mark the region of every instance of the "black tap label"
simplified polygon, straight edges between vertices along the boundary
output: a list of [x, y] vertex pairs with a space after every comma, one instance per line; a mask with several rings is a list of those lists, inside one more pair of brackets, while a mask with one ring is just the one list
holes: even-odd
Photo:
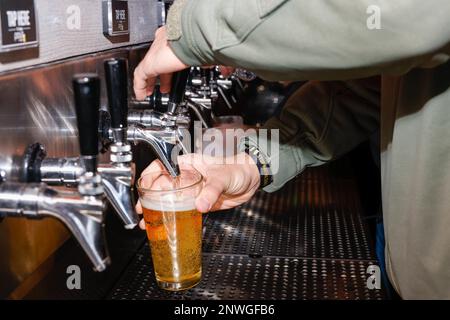
[[0, 27], [1, 31], [0, 48], [0, 52], [5, 51], [11, 51], [38, 45], [38, 36], [35, 12], [34, 0], [0, 0]]
[[103, 2], [104, 28], [104, 33], [108, 36], [115, 36], [120, 35], [129, 34], [129, 19], [128, 2], [120, 0], [109, 0]]

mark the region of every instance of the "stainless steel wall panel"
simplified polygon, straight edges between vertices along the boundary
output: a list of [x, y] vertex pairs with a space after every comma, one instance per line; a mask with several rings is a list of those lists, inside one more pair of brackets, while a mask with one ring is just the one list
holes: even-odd
[[156, 0], [128, 0], [130, 37], [128, 41], [124, 42], [113, 43], [103, 35], [102, 0], [35, 0], [39, 32], [39, 42], [38, 57], [21, 61], [13, 61], [30, 55], [29, 49], [22, 52], [14, 52], [8, 55], [0, 55], [0, 73], [11, 70], [81, 55], [119, 47], [145, 43], [153, 40], [158, 21], [157, 17]]

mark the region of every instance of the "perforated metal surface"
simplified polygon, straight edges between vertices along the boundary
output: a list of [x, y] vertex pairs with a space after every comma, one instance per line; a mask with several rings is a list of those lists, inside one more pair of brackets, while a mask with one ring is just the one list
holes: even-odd
[[362, 220], [360, 206], [354, 193], [355, 187], [352, 180], [344, 179], [337, 179], [322, 177], [322, 179], [297, 179], [289, 183], [279, 192], [271, 194], [260, 192], [253, 199], [243, 206], [231, 211], [208, 214], [205, 221], [203, 251], [212, 253], [289, 256], [302, 257], [354, 259], [374, 259], [374, 253], [367, 237], [367, 232]]
[[[142, 248], [110, 295], [111, 299], [381, 299], [385, 296], [381, 290], [369, 290], [366, 285], [368, 265], [376, 264], [373, 250], [367, 234], [367, 229], [361, 217], [361, 208], [355, 184], [349, 175], [342, 175], [342, 167], [337, 171], [330, 167], [309, 170], [289, 183], [281, 190], [273, 194], [257, 193], [253, 199], [243, 206], [226, 212], [210, 213], [204, 217], [203, 254], [203, 271], [202, 282], [194, 288], [180, 293], [164, 292], [156, 287], [148, 244]], [[338, 177], [333, 172], [340, 172]]]
[[170, 293], [157, 288], [147, 245], [137, 256], [120, 283], [113, 292], [110, 298], [115, 299], [235, 299], [357, 299], [383, 299], [381, 290], [370, 290], [366, 288], [367, 267], [374, 262], [359, 260], [309, 259], [280, 257], [272, 257], [252, 258], [242, 255], [226, 255], [204, 254], [203, 261], [204, 274], [199, 285], [185, 292]]

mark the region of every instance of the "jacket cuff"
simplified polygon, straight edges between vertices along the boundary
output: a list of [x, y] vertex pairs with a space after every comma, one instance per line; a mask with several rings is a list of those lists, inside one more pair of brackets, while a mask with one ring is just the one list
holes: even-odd
[[195, 15], [197, 3], [197, 1], [177, 0], [169, 11], [166, 27], [169, 45], [177, 57], [185, 64], [191, 66], [197, 66], [206, 65], [213, 60], [212, 56], [208, 59], [199, 48], [208, 48], [208, 45], [201, 33], [195, 20], [197, 19]]

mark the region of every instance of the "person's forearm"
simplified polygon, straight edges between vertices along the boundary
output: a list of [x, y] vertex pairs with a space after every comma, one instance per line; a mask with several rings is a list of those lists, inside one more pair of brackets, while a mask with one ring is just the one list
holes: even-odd
[[269, 145], [265, 150], [265, 155], [270, 162], [273, 175], [273, 182], [263, 190], [270, 192], [278, 190], [288, 181], [308, 167], [318, 166], [338, 158], [369, 138], [371, 134], [379, 128], [380, 79], [376, 77], [357, 81], [337, 82], [309, 82], [302, 87], [292, 96], [288, 100], [283, 110], [279, 116], [271, 118], [264, 126], [265, 129], [279, 129], [279, 146], [270, 146], [270, 142], [260, 137], [256, 140], [250, 141], [255, 145]]
[[[236, 1], [222, 0], [186, 0], [185, 6], [179, 10], [179, 27], [170, 28], [178, 31], [169, 36], [171, 46], [175, 54], [185, 63], [191, 65], [201, 65], [218, 64], [243, 67], [256, 72], [267, 79], [298, 80], [321, 79], [328, 80], [355, 79], [383, 73], [403, 73], [429, 59], [431, 54], [446, 46], [444, 52], [449, 52], [450, 30], [448, 26], [448, 16], [450, 12], [450, 2], [446, 0], [432, 0], [425, 2], [418, 0], [364, 0], [352, 1], [304, 0], [269, 1], [257, 0]], [[367, 26], [368, 12], [369, 5], [380, 7], [380, 30], [370, 30]], [[168, 26], [177, 24], [177, 18], [169, 19]]]

